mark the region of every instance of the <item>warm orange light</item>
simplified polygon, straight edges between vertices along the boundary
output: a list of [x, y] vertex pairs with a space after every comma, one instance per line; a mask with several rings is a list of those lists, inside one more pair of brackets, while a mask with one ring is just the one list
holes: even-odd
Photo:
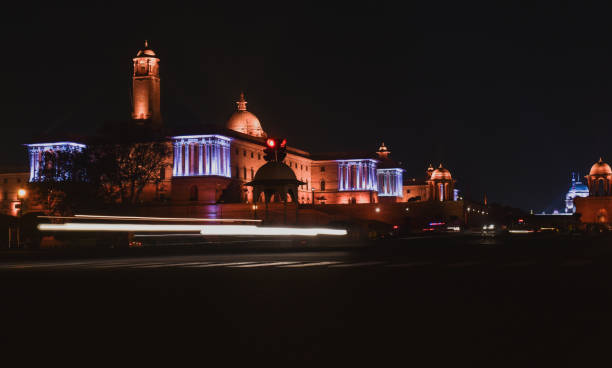
[[25, 189], [18, 189], [18, 198], [20, 198], [21, 199], [26, 197], [27, 193]]

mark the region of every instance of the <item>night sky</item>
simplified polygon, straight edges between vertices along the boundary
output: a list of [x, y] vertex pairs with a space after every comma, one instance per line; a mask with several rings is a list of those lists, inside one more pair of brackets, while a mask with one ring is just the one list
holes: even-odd
[[485, 193], [490, 201], [538, 211], [562, 208], [562, 199], [567, 191], [572, 170], [585, 175], [599, 156], [612, 162], [612, 24], [609, 10], [572, 5], [532, 7], [531, 2], [505, 7], [494, 5], [468, 7], [429, 1], [429, 7], [376, 5], [363, 9], [345, 3], [342, 7], [302, 7], [287, 1], [286, 8], [265, 8], [258, 4], [200, 8], [135, 10], [125, 7], [11, 9], [5, 13], [0, 26], [2, 42], [2, 165], [26, 164], [25, 144], [36, 134], [64, 131], [86, 135], [104, 121], [129, 119], [132, 59], [146, 38], [161, 59], [162, 113], [167, 126], [195, 123], [223, 125], [233, 110], [240, 91], [245, 90], [249, 110], [257, 115], [267, 133], [288, 138], [290, 145], [313, 152], [375, 150], [383, 140], [396, 158], [405, 164], [408, 176], [422, 176], [429, 163], [448, 167], [466, 196], [480, 201]]

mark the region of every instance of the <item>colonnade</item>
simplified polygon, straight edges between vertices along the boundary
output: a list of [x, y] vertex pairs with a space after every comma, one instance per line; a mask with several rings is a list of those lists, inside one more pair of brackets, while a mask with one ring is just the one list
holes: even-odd
[[403, 197], [403, 178], [402, 169], [377, 169], [378, 185], [378, 196], [392, 196]]
[[208, 176], [213, 175], [231, 177], [230, 156], [230, 142], [229, 138], [218, 136], [190, 136], [188, 137], [174, 137], [174, 155], [173, 176]]
[[376, 161], [367, 159], [368, 160], [346, 160], [338, 161], [338, 190], [341, 191], [377, 190], [376, 165]]

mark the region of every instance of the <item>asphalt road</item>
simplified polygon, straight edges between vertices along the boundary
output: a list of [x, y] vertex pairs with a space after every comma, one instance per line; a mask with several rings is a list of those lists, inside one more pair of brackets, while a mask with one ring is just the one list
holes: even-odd
[[235, 365], [267, 363], [345, 365], [357, 363], [381, 366], [417, 364], [422, 366], [494, 364], [498, 366], [534, 365], [581, 366], [609, 363], [612, 326], [612, 242], [608, 239], [571, 239], [549, 238], [515, 241], [478, 240], [433, 238], [421, 240], [407, 239], [374, 243], [370, 247], [310, 251], [306, 248], [277, 251], [225, 250], [182, 250], [179, 255], [143, 251], [92, 257], [47, 257], [29, 255], [0, 261], [3, 324], [2, 331], [4, 353], [17, 356], [24, 362], [35, 359], [64, 362], [117, 364], [122, 363], [178, 365], [184, 363]]

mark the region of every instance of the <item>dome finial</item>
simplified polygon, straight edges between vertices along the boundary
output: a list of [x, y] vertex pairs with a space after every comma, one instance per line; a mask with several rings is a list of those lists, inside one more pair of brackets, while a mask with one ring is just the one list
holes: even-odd
[[241, 91], [239, 101], [236, 102], [238, 111], [245, 111], [247, 110], [246, 106], [247, 102], [245, 99], [244, 94], [245, 93]]
[[442, 167], [443, 169], [443, 166], [441, 162], [439, 165], [440, 170]]
[[147, 48], [148, 48], [148, 40], [145, 40], [144, 43], [144, 47]]

